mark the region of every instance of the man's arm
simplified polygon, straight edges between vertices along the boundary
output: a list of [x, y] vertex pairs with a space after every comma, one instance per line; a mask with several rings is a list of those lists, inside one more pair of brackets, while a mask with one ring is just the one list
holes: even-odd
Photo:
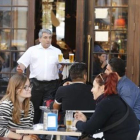
[[53, 104], [53, 109], [55, 109], [59, 110], [61, 106], [61, 104], [57, 104], [55, 100]]

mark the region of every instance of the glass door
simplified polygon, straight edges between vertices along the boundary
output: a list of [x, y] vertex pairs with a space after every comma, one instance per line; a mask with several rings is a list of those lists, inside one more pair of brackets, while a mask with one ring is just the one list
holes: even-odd
[[[139, 34], [140, 28], [140, 17], [139, 19], [140, 12], [140, 8], [137, 6], [140, 5], [140, 1], [134, 0], [135, 1], [127, 0], [77, 0], [77, 16], [76, 39], [76, 61], [83, 61], [88, 64], [88, 60], [90, 57], [90, 64], [87, 69], [90, 69], [90, 73], [88, 73], [90, 83], [98, 73], [104, 71], [102, 64], [106, 64], [110, 58], [115, 57], [122, 59], [126, 62], [126, 75], [135, 83], [139, 86], [140, 80], [140, 48]], [[89, 46], [89, 36], [91, 41]], [[103, 60], [100, 61], [101, 57]], [[89, 54], [89, 50], [91, 50]], [[90, 19], [89, 17], [90, 14]]]
[[127, 58], [127, 41], [128, 21], [128, 0], [94, 0], [93, 23], [94, 28], [93, 29], [93, 35], [92, 56], [92, 64], [91, 79], [93, 80], [98, 73], [104, 72], [105, 69], [109, 59], [115, 57], [122, 59], [126, 62]]

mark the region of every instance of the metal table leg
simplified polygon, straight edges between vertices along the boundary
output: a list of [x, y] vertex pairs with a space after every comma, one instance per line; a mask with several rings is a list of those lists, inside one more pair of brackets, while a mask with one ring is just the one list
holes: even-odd
[[56, 135], [56, 140], [61, 140], [60, 137], [60, 135]]

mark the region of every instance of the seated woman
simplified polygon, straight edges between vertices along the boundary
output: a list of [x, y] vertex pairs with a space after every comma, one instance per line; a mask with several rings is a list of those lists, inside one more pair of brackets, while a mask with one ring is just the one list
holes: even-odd
[[0, 102], [0, 137], [4, 137], [13, 139], [26, 140], [37, 140], [39, 139], [37, 135], [24, 135], [18, 134], [12, 131], [11, 129], [21, 128], [22, 129], [31, 129], [33, 126], [34, 109], [32, 104], [30, 100], [31, 94], [31, 88], [32, 88], [28, 79], [25, 75], [21, 74], [14, 74], [9, 81], [9, 83], [7, 89], [6, 94], [2, 99]]
[[93, 69], [93, 80], [96, 76], [97, 75], [100, 73], [103, 73], [105, 71], [107, 64], [107, 55], [106, 55], [104, 50], [101, 50], [103, 51], [99, 51], [101, 52], [97, 54], [94, 54]]
[[[96, 107], [95, 112], [89, 120], [87, 120], [85, 116], [80, 112], [75, 113], [75, 119], [73, 124], [77, 127], [76, 128], [84, 133], [91, 134], [93, 134], [98, 130], [113, 124], [122, 118], [126, 113], [127, 107], [125, 102], [118, 96], [116, 87], [117, 85], [118, 79], [116, 74], [115, 73], [111, 73], [108, 75], [104, 73], [96, 76], [94, 81], [92, 90], [91, 90], [93, 94], [97, 104]], [[120, 124], [104, 132], [103, 131], [105, 140], [136, 140], [136, 138], [138, 134], [139, 128], [138, 121], [134, 113], [130, 107], [128, 105], [129, 113], [126, 119]]]

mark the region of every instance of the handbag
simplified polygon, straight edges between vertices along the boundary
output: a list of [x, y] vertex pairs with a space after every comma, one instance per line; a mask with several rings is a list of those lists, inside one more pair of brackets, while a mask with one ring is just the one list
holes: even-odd
[[[93, 134], [101, 133], [99, 132], [104, 132], [115, 127], [123, 122], [128, 116], [129, 112], [129, 108], [127, 104], [126, 105], [125, 101], [121, 100], [125, 103], [127, 110], [125, 114], [121, 119], [114, 123], [99, 130], [98, 130]], [[81, 140], [103, 140], [104, 136], [101, 138], [95, 138], [91, 136], [93, 135], [86, 134], [82, 134], [82, 136], [78, 139]]]

